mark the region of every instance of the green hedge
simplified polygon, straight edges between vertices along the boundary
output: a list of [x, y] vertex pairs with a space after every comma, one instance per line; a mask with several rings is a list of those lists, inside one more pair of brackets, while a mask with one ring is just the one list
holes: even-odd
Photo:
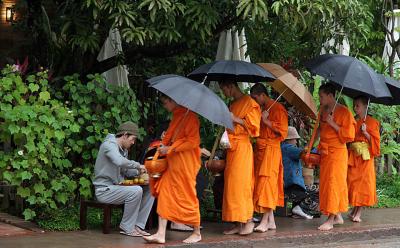
[[145, 116], [147, 108], [138, 102], [132, 90], [125, 88], [106, 88], [106, 84], [100, 75], [88, 76], [88, 82], [81, 82], [77, 75], [66, 77], [63, 81], [63, 89], [55, 90], [53, 86], [49, 85], [47, 72], [45, 71], [24, 77], [10, 67], [6, 67], [1, 71], [0, 80], [0, 143], [9, 144], [9, 149], [0, 150], [0, 178], [17, 187], [17, 194], [26, 200], [27, 206], [23, 213], [26, 219], [41, 219], [58, 209], [72, 204], [80, 194], [89, 198], [91, 194], [91, 181], [96, 155], [100, 143], [109, 132], [113, 132], [120, 123], [128, 120], [138, 122], [141, 116]]

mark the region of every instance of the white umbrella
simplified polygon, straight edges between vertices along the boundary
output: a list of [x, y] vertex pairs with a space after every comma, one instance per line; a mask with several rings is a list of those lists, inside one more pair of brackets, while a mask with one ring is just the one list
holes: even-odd
[[[394, 12], [393, 16], [388, 19], [388, 30], [392, 30], [393, 27], [393, 32], [394, 40], [391, 42], [393, 43], [397, 41], [398, 41], [400, 35], [398, 30], [400, 26], [400, 19], [399, 15], [400, 11], [399, 9], [396, 9], [392, 12]], [[392, 47], [389, 42], [389, 39], [391, 39], [390, 34], [387, 34], [385, 38], [385, 44], [382, 59], [386, 62], [388, 62], [392, 52]], [[399, 58], [397, 53], [395, 53], [394, 65], [394, 69], [396, 69], [400, 68]], [[395, 19], [393, 21], [392, 17], [393, 18]], [[393, 26], [393, 22], [394, 24], [394, 29]]]
[[217, 51], [216, 60], [239, 60], [243, 61], [250, 62], [250, 56], [246, 55], [247, 49], [247, 43], [244, 30], [245, 29], [241, 29], [240, 36], [237, 30], [230, 29], [225, 31], [221, 32]]
[[[122, 53], [122, 49], [120, 33], [119, 33], [118, 29], [113, 29], [109, 31], [109, 35], [104, 43], [102, 48], [98, 55], [97, 60], [102, 61], [115, 56]], [[119, 65], [101, 74], [108, 83], [119, 86], [129, 88], [128, 73], [129, 75], [126, 65]]]
[[[234, 26], [234, 28], [221, 32], [218, 45], [216, 60], [238, 60], [243, 61], [250, 62], [250, 56], [246, 55], [247, 49], [247, 43], [244, 29], [240, 30], [240, 35], [238, 31]], [[241, 86], [243, 88], [248, 88], [250, 85], [247, 83], [242, 83]], [[210, 87], [215, 90], [218, 88], [217, 84], [210, 84]]]

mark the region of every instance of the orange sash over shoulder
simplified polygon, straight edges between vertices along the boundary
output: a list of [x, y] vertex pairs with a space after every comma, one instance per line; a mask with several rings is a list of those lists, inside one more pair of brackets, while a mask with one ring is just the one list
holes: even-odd
[[231, 145], [231, 148], [227, 150], [226, 166], [224, 172], [224, 190], [223, 199], [222, 220], [230, 222], [240, 222], [244, 223], [251, 219], [253, 215], [253, 158], [253, 149], [250, 141], [250, 137], [257, 137], [259, 134], [259, 128], [261, 116], [260, 106], [249, 96], [245, 95], [232, 103], [230, 109], [233, 114], [244, 120], [244, 126], [236, 124], [234, 130], [229, 130], [228, 134]]
[[348, 207], [348, 192], [346, 179], [347, 175], [348, 155], [346, 143], [353, 141], [355, 136], [355, 120], [351, 113], [345, 106], [338, 104], [334, 112], [333, 117], [334, 121], [339, 127], [339, 133], [326, 122], [327, 113], [321, 113], [320, 128], [320, 143], [318, 149], [321, 155], [320, 170], [320, 189], [319, 193], [320, 199], [320, 209], [322, 213], [327, 215], [332, 214], [336, 214], [347, 211]]
[[374, 157], [379, 156], [380, 152], [380, 135], [379, 131], [380, 127], [380, 123], [375, 119], [367, 115], [365, 122], [367, 127], [367, 131], [370, 135], [370, 142], [361, 131], [361, 126], [365, 120], [361, 119], [357, 120], [356, 129], [356, 134], [354, 142], [363, 142], [367, 144], [370, 156], [370, 160], [365, 160], [358, 153], [351, 149], [349, 149], [349, 159], [348, 163], [349, 165], [347, 177], [349, 203], [353, 206], [372, 206], [377, 203], [376, 188], [376, 178], [374, 162]]
[[274, 132], [261, 121], [260, 135], [257, 139], [257, 142], [255, 154], [255, 182], [254, 203], [256, 212], [263, 213], [267, 211], [267, 209], [274, 209], [278, 206], [284, 206], [284, 193], [283, 170], [282, 155], [280, 145], [281, 142], [286, 138], [288, 130], [288, 113], [282, 104], [269, 100], [264, 108], [269, 110], [269, 116], [268, 118], [272, 123], [273, 128], [278, 131], [278, 134]]
[[[173, 116], [169, 127], [163, 140], [163, 144], [171, 146], [170, 152], [167, 154], [168, 168], [156, 184], [154, 189], [158, 192], [157, 213], [163, 218], [172, 221], [194, 226], [200, 226], [200, 217], [199, 204], [196, 192], [196, 178], [201, 165], [200, 156], [200, 137], [199, 132], [200, 124], [196, 114], [189, 111], [185, 118], [186, 108], [179, 107], [173, 111]], [[183, 127], [177, 133], [173, 140], [176, 129], [179, 128], [183, 120]]]

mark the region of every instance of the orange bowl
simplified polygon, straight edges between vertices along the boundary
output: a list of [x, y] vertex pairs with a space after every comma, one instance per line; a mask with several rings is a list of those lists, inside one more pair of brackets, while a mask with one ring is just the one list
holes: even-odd
[[144, 164], [146, 169], [150, 176], [151, 177], [156, 178], [160, 177], [162, 173], [166, 170], [168, 166], [167, 159], [165, 158], [161, 158], [153, 159], [152, 157], [148, 157], [150, 158], [146, 159]]

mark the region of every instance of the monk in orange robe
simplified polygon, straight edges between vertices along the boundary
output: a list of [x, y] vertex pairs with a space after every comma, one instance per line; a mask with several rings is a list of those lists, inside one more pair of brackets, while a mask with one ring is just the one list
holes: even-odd
[[361, 211], [363, 206], [372, 206], [377, 203], [376, 188], [376, 179], [374, 161], [374, 157], [379, 156], [380, 152], [380, 135], [379, 131], [380, 127], [380, 123], [375, 119], [367, 115], [366, 110], [367, 112], [368, 98], [361, 96], [354, 99], [353, 104], [356, 115], [356, 132], [354, 142], [350, 145], [349, 152], [349, 156], [347, 181], [349, 194], [349, 203], [353, 208], [349, 216], [352, 221], [357, 222], [361, 222]]
[[340, 213], [348, 211], [348, 202], [347, 177], [348, 155], [346, 143], [353, 141], [355, 136], [355, 120], [351, 113], [345, 106], [336, 103], [335, 96], [335, 89], [331, 83], [322, 85], [319, 89], [319, 94], [321, 111], [320, 124], [319, 128], [320, 142], [318, 148], [321, 155], [320, 168], [320, 187], [319, 191], [320, 205], [320, 210], [323, 214], [328, 215], [327, 220], [317, 228], [323, 231], [331, 230], [335, 224], [343, 224], [343, 219]]
[[280, 143], [286, 138], [288, 130], [288, 114], [283, 105], [271, 99], [268, 95], [266, 87], [261, 84], [255, 84], [250, 91], [252, 98], [256, 100], [263, 110], [260, 131], [260, 135], [257, 139], [254, 162], [255, 166], [255, 184], [254, 201], [255, 211], [263, 214], [261, 222], [253, 231], [264, 232], [276, 229], [273, 212], [277, 206], [284, 206], [283, 164]]
[[153, 243], [165, 243], [165, 239], [167, 220], [193, 226], [193, 233], [186, 239], [182, 241], [185, 243], [194, 243], [201, 240], [200, 227], [200, 218], [199, 203], [196, 194], [196, 177], [201, 166], [200, 153], [200, 139], [199, 130], [200, 124], [196, 114], [179, 105], [173, 100], [166, 96], [162, 96], [161, 100], [164, 106], [168, 111], [173, 113], [172, 119], [162, 141], [164, 146], [160, 147], [159, 152], [167, 155], [168, 167], [163, 173], [156, 188], [156, 194], [158, 195], [157, 210], [159, 217], [159, 224], [157, 233], [151, 236], [143, 237], [146, 241]]
[[249, 96], [242, 93], [236, 82], [220, 82], [219, 85], [224, 95], [233, 98], [230, 108], [234, 125], [234, 130], [228, 130], [228, 135], [231, 147], [227, 150], [226, 163], [226, 167], [224, 171], [224, 187], [222, 213], [222, 217], [223, 221], [234, 222], [235, 226], [232, 229], [224, 231], [225, 235], [236, 234], [247, 235], [253, 232], [254, 226], [252, 219], [254, 210], [253, 205], [253, 188], [254, 184], [253, 159], [253, 151], [250, 137], [257, 137], [259, 133], [261, 115], [260, 106]]

